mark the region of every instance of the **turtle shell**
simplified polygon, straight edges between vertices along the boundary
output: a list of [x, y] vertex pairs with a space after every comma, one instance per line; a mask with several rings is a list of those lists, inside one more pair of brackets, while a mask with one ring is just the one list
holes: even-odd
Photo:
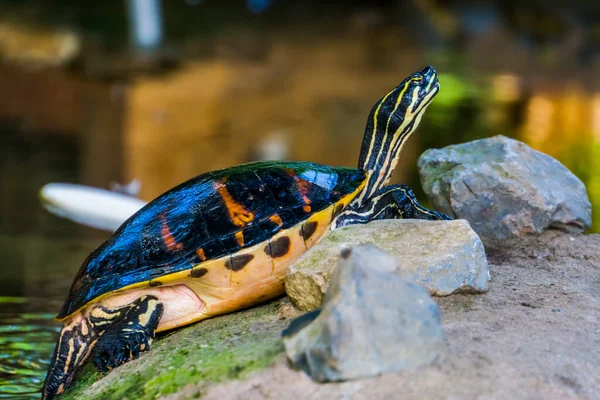
[[174, 188], [155, 199], [127, 220], [111, 237], [88, 256], [78, 273], [57, 319], [63, 319], [87, 304], [109, 293], [145, 282], [150, 286], [153, 279], [193, 268], [203, 262], [231, 254], [268, 240], [280, 231], [296, 225], [359, 189], [366, 178], [365, 171], [353, 168], [333, 167], [307, 162], [257, 162], [203, 174]]

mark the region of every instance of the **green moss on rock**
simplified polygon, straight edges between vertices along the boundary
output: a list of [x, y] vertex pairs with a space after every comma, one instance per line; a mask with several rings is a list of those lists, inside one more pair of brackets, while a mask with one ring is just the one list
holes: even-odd
[[279, 300], [257, 307], [204, 321], [158, 337], [151, 350], [143, 355], [139, 359], [128, 363], [105, 375], [100, 373], [89, 363], [79, 376], [73, 386], [61, 399], [154, 399], [160, 396], [176, 392], [181, 388], [189, 384], [220, 382], [244, 377], [250, 372], [270, 366], [274, 360], [283, 350], [280, 338], [280, 331], [287, 323], [278, 316]]

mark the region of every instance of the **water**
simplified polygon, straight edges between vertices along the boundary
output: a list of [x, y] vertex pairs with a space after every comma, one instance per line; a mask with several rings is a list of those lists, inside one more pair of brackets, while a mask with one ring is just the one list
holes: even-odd
[[53, 320], [62, 302], [80, 262], [87, 253], [92, 250], [97, 240], [88, 240], [84, 236], [77, 239], [65, 237], [49, 237], [26, 235], [0, 235], [0, 253], [3, 267], [0, 273], [0, 316], [0, 398], [39, 398], [39, 391], [43, 382], [56, 341], [60, 326]]
[[[216, 2], [169, 2], [165, 12], [165, 41], [177, 42], [184, 62], [170, 64], [168, 73], [129, 71], [121, 53], [109, 53], [127, 42], [125, 25], [109, 18], [124, 14], [124, 1], [99, 11], [91, 30], [110, 36], [110, 44], [91, 49], [71, 70], [22, 68], [17, 64], [0, 64], [3, 94], [0, 98], [0, 357], [0, 398], [38, 398], [60, 325], [53, 320], [84, 257], [108, 236], [50, 216], [39, 204], [36, 191], [47, 182], [64, 181], [108, 188], [112, 182], [141, 181], [141, 197], [147, 201], [179, 183], [202, 172], [271, 157], [355, 166], [370, 105], [408, 74], [426, 64], [433, 64], [440, 74], [441, 92], [428, 110], [418, 131], [406, 146], [394, 180], [410, 184], [423, 200], [415, 162], [423, 150], [500, 134], [516, 138], [559, 159], [585, 182], [594, 208], [594, 231], [600, 231], [600, 69], [574, 64], [561, 47], [524, 47], [519, 35], [485, 31], [500, 15], [482, 4], [486, 24], [465, 22], [476, 34], [457, 49], [444, 42], [403, 3], [379, 2], [385, 11], [353, 5], [328, 6], [326, 14], [311, 2], [297, 2], [293, 9], [280, 7], [281, 1], [246, 3], [268, 8], [248, 11], [244, 1], [239, 11], [219, 8]], [[51, 54], [47, 33], [32, 54]], [[10, 55], [18, 62], [21, 53]]]
[[39, 389], [43, 382], [48, 363], [54, 348], [56, 334], [60, 328], [53, 322], [54, 312], [39, 312], [44, 308], [42, 299], [36, 298], [10, 297], [0, 297], [0, 398], [13, 398], [17, 397], [34, 399], [39, 397]]

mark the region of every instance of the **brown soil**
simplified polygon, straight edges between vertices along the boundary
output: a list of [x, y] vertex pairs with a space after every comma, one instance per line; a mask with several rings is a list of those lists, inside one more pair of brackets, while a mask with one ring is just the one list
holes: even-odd
[[273, 367], [256, 373], [245, 380], [201, 387], [190, 385], [169, 399], [186, 399], [203, 392], [205, 399], [391, 399], [600, 399], [600, 235], [572, 236], [550, 231], [541, 236], [488, 244], [487, 248], [492, 279], [489, 293], [482, 295], [455, 295], [438, 299], [448, 344], [448, 356], [440, 365], [344, 383], [316, 384], [302, 373], [291, 370], [282, 356]]

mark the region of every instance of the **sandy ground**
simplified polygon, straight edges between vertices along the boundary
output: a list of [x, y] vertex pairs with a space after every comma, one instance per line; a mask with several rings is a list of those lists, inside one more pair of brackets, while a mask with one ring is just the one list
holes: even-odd
[[489, 293], [482, 295], [455, 295], [438, 299], [448, 344], [448, 355], [439, 365], [351, 382], [324, 384], [315, 384], [304, 374], [291, 370], [283, 355], [272, 368], [255, 373], [245, 380], [207, 386], [189, 385], [168, 399], [186, 399], [202, 395], [206, 399], [485, 399], [600, 399], [600, 235], [573, 236], [555, 232], [548, 232], [540, 237], [532, 237], [500, 243], [487, 244], [492, 279]]

